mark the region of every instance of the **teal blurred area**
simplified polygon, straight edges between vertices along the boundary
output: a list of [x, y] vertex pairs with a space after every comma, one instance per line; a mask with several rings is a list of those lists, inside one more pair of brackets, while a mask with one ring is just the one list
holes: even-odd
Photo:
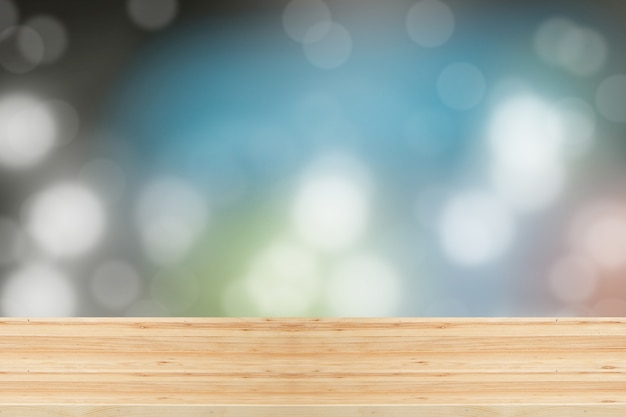
[[457, 0], [203, 2], [192, 0], [136, 0], [86, 3], [68, 0], [51, 2], [0, 0], [0, 310], [6, 316], [551, 316], [610, 316], [626, 314], [626, 213], [624, 181], [626, 173], [626, 54], [622, 51], [626, 6], [617, 1], [538, 2]]

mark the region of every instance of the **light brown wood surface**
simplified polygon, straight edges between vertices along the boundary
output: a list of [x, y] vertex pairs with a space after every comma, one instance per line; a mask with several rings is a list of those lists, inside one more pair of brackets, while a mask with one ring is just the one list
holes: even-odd
[[0, 319], [0, 416], [173, 416], [386, 416], [463, 417], [510, 416], [574, 417], [613, 416], [626, 417], [626, 319], [473, 318], [451, 319], [264, 319], [207, 318], [74, 318], [70, 319]]

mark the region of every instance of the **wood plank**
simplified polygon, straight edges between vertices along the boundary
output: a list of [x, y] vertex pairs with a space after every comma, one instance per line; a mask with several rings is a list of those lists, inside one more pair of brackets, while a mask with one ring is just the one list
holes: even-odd
[[0, 319], [0, 416], [172, 416], [410, 416], [414, 415], [475, 417], [492, 416], [626, 416], [626, 319], [469, 318], [431, 319], [259, 319], [223, 318], [119, 318], [9, 319]]

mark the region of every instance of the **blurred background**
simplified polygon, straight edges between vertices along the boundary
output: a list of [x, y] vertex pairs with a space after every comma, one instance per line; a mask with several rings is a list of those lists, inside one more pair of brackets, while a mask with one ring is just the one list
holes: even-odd
[[622, 1], [371, 0], [215, 1], [187, 0], [0, 0], [0, 314], [12, 316], [626, 316], [626, 49], [626, 4]]

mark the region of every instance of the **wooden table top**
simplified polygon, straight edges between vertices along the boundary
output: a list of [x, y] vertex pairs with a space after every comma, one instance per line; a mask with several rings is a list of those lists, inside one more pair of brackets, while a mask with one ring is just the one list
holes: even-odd
[[177, 318], [117, 318], [9, 319], [0, 319], [0, 416], [319, 416], [553, 416], [626, 416], [626, 319], [526, 318], [485, 318], [301, 319]]

